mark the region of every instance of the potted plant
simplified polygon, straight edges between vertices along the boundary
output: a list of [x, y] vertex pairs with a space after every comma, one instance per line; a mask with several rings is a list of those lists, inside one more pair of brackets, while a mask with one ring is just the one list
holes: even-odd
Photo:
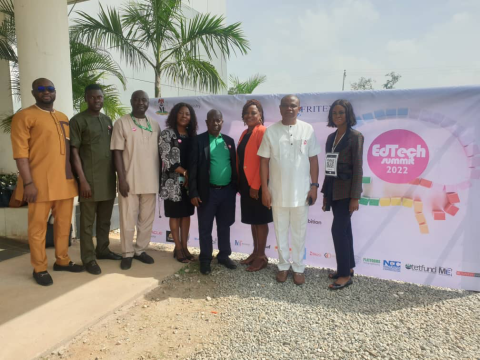
[[9, 174], [0, 174], [0, 207], [7, 207], [9, 206], [9, 202], [17, 182], [17, 174], [13, 173]]

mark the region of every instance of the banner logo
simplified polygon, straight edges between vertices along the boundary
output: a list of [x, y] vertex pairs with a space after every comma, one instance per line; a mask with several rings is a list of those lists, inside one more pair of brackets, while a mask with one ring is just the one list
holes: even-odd
[[237, 246], [251, 246], [251, 244], [249, 243], [247, 243], [242, 240], [234, 240], [234, 245]]
[[436, 274], [437, 272], [437, 267], [427, 267], [423, 265], [420, 265], [406, 264], [405, 267], [408, 270], [423, 272], [431, 273]]
[[369, 148], [367, 157], [369, 166], [376, 176], [389, 183], [402, 184], [407, 183], [419, 177], [427, 167], [429, 159], [429, 151], [426, 143], [421, 137], [412, 131], [400, 129], [388, 131], [378, 136], [372, 143]]
[[326, 105], [305, 105], [300, 107], [299, 110], [297, 117], [301, 117], [303, 113], [328, 113], [330, 108], [330, 105], [324, 104]]
[[438, 269], [438, 273], [439, 275], [448, 276], [453, 276], [453, 269], [451, 268], [447, 268], [439, 267]]
[[363, 258], [363, 264], [369, 265], [380, 266], [381, 262], [379, 259], [365, 258]]
[[461, 271], [457, 271], [456, 274], [458, 276], [475, 277], [480, 277], [480, 273], [467, 272]]
[[383, 269], [388, 271], [399, 272], [401, 271], [401, 262], [399, 261], [391, 261], [384, 260], [383, 263]]
[[170, 113], [166, 111], [166, 104], [164, 99], [163, 98], [159, 98], [161, 99], [158, 99], [158, 103], [159, 111], [156, 112], [156, 114], [161, 115], [167, 115]]

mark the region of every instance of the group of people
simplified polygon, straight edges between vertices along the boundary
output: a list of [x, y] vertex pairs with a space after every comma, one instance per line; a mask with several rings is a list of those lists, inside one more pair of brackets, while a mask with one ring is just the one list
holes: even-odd
[[[114, 121], [101, 112], [103, 105], [103, 91], [99, 85], [93, 84], [86, 87], [85, 98], [88, 108], [70, 119], [53, 108], [56, 92], [53, 83], [41, 77], [33, 82], [31, 91], [37, 103], [17, 113], [13, 118], [11, 135], [14, 156], [20, 174], [15, 197], [29, 203], [28, 228], [34, 279], [41, 285], [50, 285], [54, 282], [47, 270], [45, 243], [47, 219], [51, 210], [54, 218], [55, 257], [54, 271], [87, 272], [97, 275], [102, 272], [97, 259], [120, 260], [121, 270], [129, 270], [134, 259], [153, 265], [154, 259], [145, 252], [150, 242], [157, 196], [161, 199], [175, 246], [172, 256], [182, 264], [197, 260], [188, 250], [190, 218], [197, 209], [200, 249], [200, 272], [205, 275], [210, 274], [213, 257], [212, 225], [216, 220], [218, 245], [217, 262], [231, 270], [238, 267], [231, 259], [230, 228], [235, 221], [236, 195], [240, 192], [241, 222], [251, 226], [254, 248], [252, 254], [240, 262], [251, 272], [263, 270], [269, 262], [265, 252], [270, 222], [274, 223], [279, 259], [276, 281], [284, 283], [292, 270], [294, 283], [301, 286], [305, 281], [304, 251], [309, 207], [316, 203], [319, 187], [318, 155], [321, 151], [312, 126], [298, 119], [300, 100], [294, 94], [283, 97], [279, 107], [282, 120], [266, 128], [262, 104], [254, 99], [246, 101], [241, 114], [246, 127], [236, 147], [234, 139], [221, 133], [224, 120], [221, 111], [214, 109], [208, 111], [206, 121], [207, 131], [197, 135], [198, 121], [193, 107], [186, 103], [177, 103], [169, 113], [164, 130], [146, 115], [150, 97], [143, 91], [135, 91], [131, 97], [132, 112]], [[362, 188], [363, 135], [352, 128], [356, 123], [352, 105], [346, 100], [337, 100], [331, 105], [327, 125], [336, 129], [326, 141], [325, 177], [322, 188], [324, 211], [333, 210], [332, 232], [337, 259], [337, 271], [328, 275], [334, 281], [328, 288], [335, 290], [351, 285], [355, 267], [351, 221], [351, 214], [358, 209]], [[73, 263], [67, 254], [74, 197], [78, 194], [80, 205], [80, 242], [82, 266]], [[116, 177], [118, 181], [118, 199], [120, 218], [121, 256], [109, 250], [110, 221], [117, 191]], [[92, 241], [95, 221], [96, 244]]]

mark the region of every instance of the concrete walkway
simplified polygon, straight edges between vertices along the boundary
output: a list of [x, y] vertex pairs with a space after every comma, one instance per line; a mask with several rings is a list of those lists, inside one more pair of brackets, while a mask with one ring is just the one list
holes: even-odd
[[[181, 269], [182, 265], [173, 259], [170, 252], [151, 250], [146, 251], [155, 259], [155, 264], [147, 265], [135, 260], [130, 271], [122, 271], [119, 266], [121, 261], [99, 260], [103, 273], [97, 277], [86, 272], [77, 274], [64, 272], [54, 272], [52, 268], [55, 260], [53, 249], [48, 249], [49, 271], [55, 283], [48, 287], [40, 287], [33, 279], [29, 253], [0, 262], [0, 273], [2, 278], [0, 284], [0, 359], [32, 359], [47, 353], [72, 338], [80, 332], [127, 303], [141, 296], [157, 286], [163, 279]], [[79, 244], [77, 240], [70, 249], [69, 254], [73, 261], [80, 263]], [[112, 240], [111, 249], [119, 253], [119, 240]]]

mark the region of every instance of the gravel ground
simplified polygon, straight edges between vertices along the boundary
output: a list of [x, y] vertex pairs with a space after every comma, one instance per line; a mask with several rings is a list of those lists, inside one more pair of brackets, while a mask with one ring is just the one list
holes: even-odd
[[[346, 289], [335, 291], [328, 290], [328, 269], [306, 268], [306, 285], [295, 286], [291, 275], [285, 284], [278, 284], [275, 279], [276, 267], [273, 262], [265, 269], [256, 273], [247, 273], [241, 264], [236, 270], [229, 270], [213, 261], [211, 276], [200, 275], [198, 262], [189, 264], [176, 274], [164, 280], [158, 288], [79, 335], [68, 344], [52, 353], [48, 359], [264, 359], [455, 359], [480, 359], [480, 293], [422, 286], [355, 275], [354, 284]], [[171, 251], [171, 245], [155, 244], [151, 248], [162, 251]], [[247, 256], [243, 254], [233, 254], [232, 259], [239, 260]]]
[[[222, 334], [211, 339], [210, 344], [188, 358], [195, 359], [364, 359], [372, 358], [395, 359], [416, 359], [425, 358], [448, 359], [480, 359], [480, 293], [422, 286], [355, 275], [353, 285], [340, 291], [331, 291], [327, 289], [329, 282], [326, 269], [306, 268], [306, 285], [296, 286], [290, 276], [286, 283], [279, 284], [275, 282], [276, 266], [272, 263], [265, 270], [255, 273], [247, 273], [242, 266], [233, 271], [216, 265], [211, 275], [216, 289], [211, 301], [219, 310], [220, 319], [224, 326]], [[232, 258], [238, 260], [246, 255], [234, 254]]]

